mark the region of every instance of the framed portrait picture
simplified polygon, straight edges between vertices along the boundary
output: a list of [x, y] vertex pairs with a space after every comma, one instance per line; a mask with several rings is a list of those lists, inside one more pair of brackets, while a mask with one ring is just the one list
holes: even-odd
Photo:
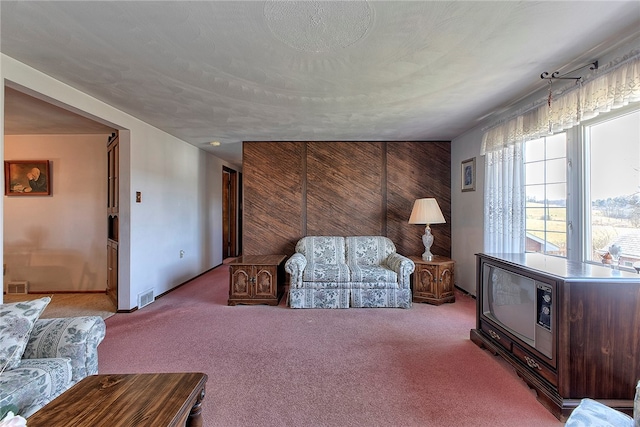
[[462, 191], [475, 191], [476, 187], [476, 157], [466, 160], [461, 163], [461, 175]]
[[51, 194], [50, 164], [49, 160], [13, 160], [4, 162], [5, 182], [5, 195], [10, 196], [47, 196]]

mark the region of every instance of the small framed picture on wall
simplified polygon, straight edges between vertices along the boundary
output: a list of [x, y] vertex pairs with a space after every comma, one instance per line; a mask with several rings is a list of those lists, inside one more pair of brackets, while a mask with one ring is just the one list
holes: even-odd
[[462, 185], [461, 189], [463, 192], [468, 191], [475, 191], [476, 187], [476, 157], [470, 159], [464, 160], [461, 164], [461, 181]]
[[47, 196], [51, 194], [50, 165], [49, 160], [13, 160], [4, 162], [5, 195], [10, 196]]

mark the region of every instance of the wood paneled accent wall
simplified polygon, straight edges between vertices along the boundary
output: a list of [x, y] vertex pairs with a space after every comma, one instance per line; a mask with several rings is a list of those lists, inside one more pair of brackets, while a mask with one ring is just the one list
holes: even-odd
[[243, 251], [245, 255], [292, 254], [299, 238], [308, 235], [386, 235], [394, 242], [399, 253], [406, 255], [420, 255], [425, 250], [420, 237], [424, 231], [424, 226], [407, 224], [415, 198], [433, 197], [437, 199], [447, 223], [431, 226], [435, 241], [432, 253], [446, 256], [451, 256], [451, 197], [450, 142], [243, 142], [244, 201], [243, 234]]

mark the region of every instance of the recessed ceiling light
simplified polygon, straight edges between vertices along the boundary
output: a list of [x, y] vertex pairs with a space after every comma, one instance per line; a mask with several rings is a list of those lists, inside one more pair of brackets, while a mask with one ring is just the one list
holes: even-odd
[[216, 147], [221, 145], [222, 144], [218, 141], [213, 141], [209, 143], [211, 144], [209, 145]]

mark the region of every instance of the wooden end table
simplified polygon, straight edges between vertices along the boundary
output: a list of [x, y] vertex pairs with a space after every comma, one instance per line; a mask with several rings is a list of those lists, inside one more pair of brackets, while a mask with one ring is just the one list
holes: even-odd
[[179, 426], [202, 427], [201, 404], [205, 394], [205, 385], [208, 375], [201, 373], [158, 373], [154, 374], [113, 374], [88, 376], [76, 384], [32, 415], [27, 421], [28, 427], [60, 427], [64, 426], [85, 427], [109, 426], [164, 427], [175, 427]]
[[230, 268], [230, 285], [228, 305], [233, 306], [237, 304], [259, 304], [278, 305], [281, 296], [284, 290], [284, 261], [287, 255], [244, 255], [229, 264]]
[[408, 257], [415, 263], [415, 270], [412, 276], [413, 294], [413, 302], [423, 302], [438, 305], [455, 302], [454, 281], [454, 267], [455, 261], [443, 256], [436, 256], [430, 261], [426, 261], [418, 256], [412, 256]]

